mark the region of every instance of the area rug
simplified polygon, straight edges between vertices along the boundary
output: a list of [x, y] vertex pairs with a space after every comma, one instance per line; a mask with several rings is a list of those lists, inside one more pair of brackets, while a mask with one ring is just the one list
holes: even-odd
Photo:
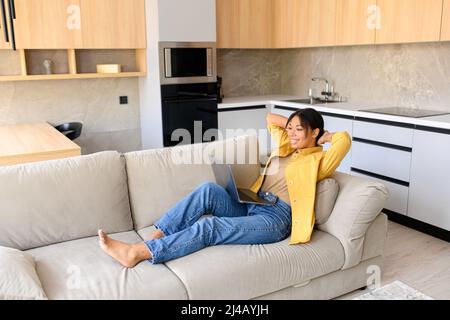
[[434, 300], [434, 299], [422, 293], [417, 290], [412, 288], [400, 281], [396, 281], [391, 283], [355, 298], [352, 300]]

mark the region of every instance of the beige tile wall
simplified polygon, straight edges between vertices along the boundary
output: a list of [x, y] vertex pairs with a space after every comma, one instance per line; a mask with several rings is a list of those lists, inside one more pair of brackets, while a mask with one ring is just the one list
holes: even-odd
[[[141, 143], [138, 78], [122, 79], [103, 79], [32, 81], [10, 82], [0, 82], [0, 125], [20, 123], [46, 121], [54, 125], [67, 122], [79, 121], [84, 124], [82, 136], [74, 142], [81, 146], [83, 154], [107, 150], [117, 150], [123, 152], [141, 149]], [[129, 95], [129, 104], [124, 106], [119, 104], [120, 95]]]
[[271, 50], [219, 50], [219, 74], [224, 76], [224, 92], [227, 97], [275, 93], [306, 96], [311, 86], [318, 94], [322, 84], [311, 84], [310, 79], [314, 76], [323, 76], [335, 82], [335, 89], [342, 95], [348, 97], [350, 101], [360, 101], [410, 107], [437, 108], [450, 110], [450, 42], [437, 43], [394, 45], [340, 47], [301, 49]]

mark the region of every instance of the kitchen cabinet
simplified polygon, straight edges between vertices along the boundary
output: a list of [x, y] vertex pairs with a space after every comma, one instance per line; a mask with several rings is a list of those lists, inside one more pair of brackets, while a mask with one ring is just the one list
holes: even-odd
[[70, 48], [78, 48], [82, 46], [82, 41], [80, 9], [80, 0], [15, 0], [15, 6], [16, 18], [14, 21], [14, 30], [17, 49], [47, 49]]
[[104, 48], [132, 48], [137, 49], [146, 47], [145, 8], [145, 0], [15, 0], [15, 9], [16, 17], [14, 24], [15, 41], [18, 49], [76, 49], [83, 48], [87, 49]]
[[273, 0], [216, 0], [217, 24], [217, 48], [269, 48], [273, 47]]
[[12, 45], [10, 39], [9, 40], [10, 35], [9, 16], [9, 9], [7, 1], [4, 1], [0, 0], [0, 49], [11, 49]]
[[450, 41], [450, 0], [444, 0], [442, 18], [442, 20], [441, 41]]
[[[340, 132], [345, 131], [352, 135], [352, 131], [353, 117], [329, 114], [322, 114], [324, 121], [324, 127], [326, 131], [333, 132]], [[351, 148], [346, 156], [342, 161], [340, 165], [337, 170], [338, 171], [350, 174], [351, 172], [351, 163], [352, 151]], [[331, 144], [324, 144], [324, 150], [328, 150]]]
[[381, 28], [376, 31], [376, 44], [399, 43], [436, 41], [440, 40], [441, 21], [443, 0], [377, 0], [377, 4], [380, 9], [380, 16]]
[[411, 159], [411, 153], [407, 151], [390, 148], [373, 144], [371, 141], [365, 142], [361, 142], [356, 138], [354, 138], [352, 149], [352, 167], [361, 170], [388, 178], [397, 180], [406, 184], [409, 183]]
[[145, 4], [145, 0], [81, 0], [81, 6], [82, 33], [83, 43], [83, 48], [146, 48], [146, 37]]
[[276, 106], [276, 105], [272, 107], [272, 113], [281, 115], [287, 118], [288, 118], [297, 110], [299, 110], [296, 108], [280, 106]]
[[409, 189], [407, 186], [399, 185], [399, 184], [376, 178], [377, 177], [367, 175], [367, 173], [362, 173], [355, 171], [351, 171], [351, 175], [357, 176], [366, 179], [381, 183], [388, 189], [389, 193], [389, 197], [386, 202], [384, 208], [393, 212], [403, 215], [407, 215]]
[[375, 44], [375, 35], [377, 16], [376, 0], [337, 0], [336, 17], [336, 45], [354, 45]]
[[249, 134], [257, 136], [259, 141], [259, 154], [262, 156], [266, 156], [270, 151], [270, 138], [266, 124], [266, 118], [268, 111], [267, 107], [264, 104], [259, 106], [248, 106], [223, 109], [219, 109], [218, 118], [218, 126], [223, 138], [229, 139], [237, 136]]
[[[164, 42], [216, 42], [216, 0], [158, 0], [156, 5], [159, 19], [154, 23], [159, 25], [154, 35], [159, 34], [159, 41]], [[153, 28], [150, 21], [147, 27], [149, 31], [149, 35], [153, 33]], [[151, 5], [153, 4], [148, 3], [147, 12], [153, 12]], [[153, 16], [148, 18], [152, 20], [156, 20]]]
[[275, 47], [280, 48], [310, 47], [327, 46], [331, 46], [335, 45], [336, 39], [336, 0], [276, 0], [274, 10], [275, 31], [274, 42]]
[[446, 130], [446, 133], [441, 133], [418, 130], [414, 130], [414, 145], [412, 155], [411, 178], [408, 209], [408, 216], [446, 230], [450, 230], [450, 165], [450, 130]]

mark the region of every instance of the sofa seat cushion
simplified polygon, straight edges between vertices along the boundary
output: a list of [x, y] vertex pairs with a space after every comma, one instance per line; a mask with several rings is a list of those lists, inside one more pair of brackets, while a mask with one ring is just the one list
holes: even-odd
[[35, 269], [35, 262], [32, 256], [24, 252], [15, 249], [4, 247], [0, 247], [0, 300], [6, 299], [9, 300], [44, 300], [46, 297]]
[[[186, 299], [187, 295], [184, 287], [177, 277], [165, 265], [151, 265], [147, 260], [132, 269], [124, 268], [100, 249], [97, 236], [81, 239], [26, 251], [33, 256], [36, 262], [36, 269], [44, 289], [49, 299], [129, 299]], [[141, 241], [135, 231], [110, 235], [115, 239], [122, 241], [133, 243]]]
[[189, 299], [250, 299], [292, 286], [298, 285], [310, 280], [340, 269], [344, 263], [344, 252], [339, 240], [326, 233], [315, 230], [309, 243], [300, 245], [289, 245], [289, 239], [274, 244], [264, 245], [231, 245], [210, 247], [194, 253], [188, 256], [167, 262], [166, 264], [181, 280], [187, 289]]

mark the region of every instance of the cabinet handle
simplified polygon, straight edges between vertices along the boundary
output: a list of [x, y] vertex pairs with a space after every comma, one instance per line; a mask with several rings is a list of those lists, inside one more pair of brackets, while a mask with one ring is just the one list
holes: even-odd
[[15, 2], [15, 0], [11, 0], [12, 12], [12, 17], [15, 21], [16, 17]]
[[15, 0], [9, 0], [9, 16], [11, 31], [11, 36], [12, 46], [13, 50], [16, 50], [15, 36], [14, 25], [14, 18], [15, 14], [13, 13], [14, 1]]
[[1, 4], [0, 5], [2, 13], [2, 22], [4, 27], [3, 29], [5, 41], [7, 43], [9, 43], [9, 35], [7, 22], [6, 15], [5, 3], [3, 2], [6, 0], [1, 0]]

